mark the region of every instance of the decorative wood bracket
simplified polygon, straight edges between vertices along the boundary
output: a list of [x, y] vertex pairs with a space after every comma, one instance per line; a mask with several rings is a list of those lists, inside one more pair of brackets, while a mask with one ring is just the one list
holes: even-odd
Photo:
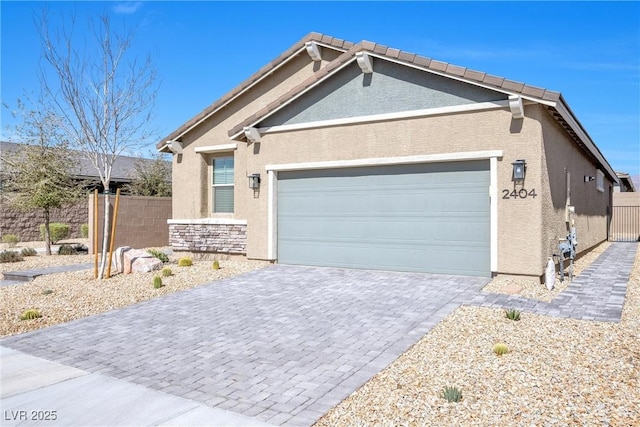
[[372, 60], [371, 58], [367, 53], [363, 52], [356, 52], [356, 59], [359, 66], [363, 72], [364, 73], [369, 74], [373, 72]]
[[320, 48], [315, 42], [311, 41], [305, 43], [305, 47], [307, 52], [313, 61], [319, 61], [322, 59], [321, 56]]

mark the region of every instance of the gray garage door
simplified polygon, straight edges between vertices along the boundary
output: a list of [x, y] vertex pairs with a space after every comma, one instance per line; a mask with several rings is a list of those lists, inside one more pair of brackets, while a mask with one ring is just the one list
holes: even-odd
[[489, 161], [469, 161], [461, 162], [382, 166], [339, 169], [280, 172], [278, 176], [278, 263], [294, 264], [486, 276], [490, 276], [490, 234]]

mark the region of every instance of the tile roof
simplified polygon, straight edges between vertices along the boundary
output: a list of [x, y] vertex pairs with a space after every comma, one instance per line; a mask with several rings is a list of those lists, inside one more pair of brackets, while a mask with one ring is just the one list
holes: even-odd
[[326, 44], [339, 50], [343, 50], [342, 54], [286, 93], [229, 130], [228, 135], [233, 136], [238, 135], [244, 127], [250, 126], [293, 99], [340, 67], [353, 59], [356, 52], [368, 52], [374, 55], [468, 82], [511, 94], [517, 95], [547, 104], [552, 103], [569, 115], [568, 119], [572, 124], [567, 123], [567, 118], [554, 107], [546, 106], [552, 114], [570, 134], [579, 146], [585, 149], [588, 155], [605, 168], [612, 179], [617, 179], [613, 170], [597, 147], [592, 141], [564, 100], [560, 92], [553, 91], [500, 77], [422, 56], [365, 40], [356, 44], [318, 33], [312, 32], [307, 35], [249, 78], [157, 144], [157, 148], [161, 149], [167, 141], [181, 136], [235, 97], [249, 88], [294, 53], [303, 47], [306, 42], [313, 41]]
[[207, 118], [217, 110], [235, 98], [271, 72], [275, 68], [283, 63], [304, 46], [306, 42], [313, 41], [327, 45], [340, 50], [346, 50], [355, 45], [351, 42], [318, 33], [312, 32], [305, 36], [275, 59], [271, 61], [233, 89], [217, 100], [181, 126], [169, 135], [156, 144], [156, 148], [161, 149], [167, 140], [174, 140]]
[[227, 133], [231, 136], [238, 134], [246, 126], [253, 125], [256, 120], [268, 114], [281, 105], [294, 98], [302, 92], [325, 77], [338, 67], [352, 60], [356, 52], [367, 52], [415, 66], [420, 68], [485, 86], [528, 97], [554, 102], [560, 99], [560, 93], [495, 76], [449, 63], [435, 60], [412, 53], [403, 51], [368, 41], [363, 41], [352, 46], [352, 47], [322, 69], [278, 99], [255, 113], [239, 124], [234, 127]]

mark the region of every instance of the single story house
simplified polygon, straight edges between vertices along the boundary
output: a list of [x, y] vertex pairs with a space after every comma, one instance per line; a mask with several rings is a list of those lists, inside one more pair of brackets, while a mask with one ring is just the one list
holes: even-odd
[[356, 44], [313, 32], [156, 144], [159, 151], [173, 153], [173, 218], [169, 220], [170, 244], [179, 251], [243, 254], [248, 258], [292, 264], [488, 276], [500, 274], [542, 276], [548, 259], [558, 252], [559, 243], [575, 225], [579, 253], [606, 239], [615, 173], [559, 93], [365, 41]]

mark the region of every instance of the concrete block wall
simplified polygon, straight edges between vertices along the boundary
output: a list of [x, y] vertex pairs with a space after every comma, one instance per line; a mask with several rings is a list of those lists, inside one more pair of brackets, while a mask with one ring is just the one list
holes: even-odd
[[[29, 212], [20, 211], [11, 207], [6, 200], [0, 198], [0, 237], [10, 233], [16, 235], [24, 242], [42, 240], [40, 234], [40, 225], [44, 223], [44, 215], [41, 210]], [[69, 238], [81, 238], [81, 225], [87, 223], [88, 213], [87, 205], [84, 201], [80, 203], [59, 209], [53, 209], [50, 214], [50, 222], [58, 222], [70, 225], [70, 234]]]
[[[151, 247], [158, 247], [169, 246], [169, 233], [167, 221], [172, 215], [171, 198], [132, 196], [120, 196], [118, 208], [114, 250], [121, 246], [130, 246], [137, 249]], [[100, 195], [98, 202], [98, 251], [101, 252], [103, 235], [102, 224], [102, 219], [104, 215], [104, 195]], [[93, 223], [94, 200], [93, 195], [88, 198], [88, 208], [91, 224]], [[93, 254], [94, 238], [93, 224], [91, 225], [89, 233], [89, 252]], [[116, 200], [116, 196], [110, 195], [109, 200], [111, 224]]]

